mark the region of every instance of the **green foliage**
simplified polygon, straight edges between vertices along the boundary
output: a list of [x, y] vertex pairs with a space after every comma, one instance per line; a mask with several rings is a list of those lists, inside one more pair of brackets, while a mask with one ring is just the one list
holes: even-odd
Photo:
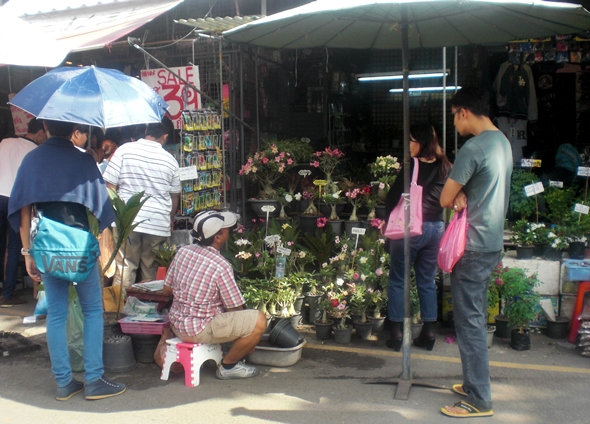
[[420, 316], [420, 303], [417, 286], [415, 278], [415, 273], [412, 268], [411, 274], [410, 297], [410, 314], [412, 318], [412, 323], [418, 323]]
[[[141, 208], [150, 196], [144, 196], [144, 191], [133, 194], [125, 203], [119, 196], [115, 190], [109, 189], [108, 192], [114, 209], [116, 230], [116, 238], [114, 233], [113, 238], [115, 242], [113, 253], [103, 268], [102, 273], [106, 272], [110, 266], [119, 250], [124, 242], [138, 225], [144, 221], [134, 222]], [[108, 229], [113, 232], [112, 227]]]
[[516, 244], [522, 246], [532, 246], [536, 244], [542, 244], [543, 242], [547, 242], [547, 232], [544, 224], [537, 224], [529, 222], [525, 220], [518, 220], [512, 228], [513, 233], [511, 239]]
[[506, 305], [504, 309], [504, 313], [508, 318], [510, 325], [518, 327], [521, 334], [529, 324], [535, 317], [535, 309], [540, 299], [540, 295], [533, 289], [539, 285], [536, 273], [529, 276], [527, 276], [524, 270], [517, 268], [509, 268], [504, 270], [502, 274], [503, 286], [503, 294], [506, 300]]
[[[310, 144], [303, 141], [299, 139], [294, 138], [290, 139], [287, 139], [276, 141], [275, 144], [279, 151], [291, 152], [290, 153], [296, 163], [299, 164], [307, 163], [309, 158], [313, 154], [313, 149]], [[261, 142], [261, 149], [267, 149], [272, 143], [269, 141], [265, 140]]]
[[526, 220], [529, 218], [535, 219], [536, 207], [536, 201], [535, 196], [527, 197], [524, 187], [531, 184], [538, 182], [539, 178], [534, 173], [522, 170], [517, 170], [512, 173], [512, 180], [510, 194], [510, 207], [511, 211], [521, 216], [521, 219]]
[[155, 254], [155, 260], [161, 267], [169, 268], [177, 251], [176, 245], [168, 245], [167, 243], [163, 243], [158, 249], [151, 249]]
[[317, 260], [317, 262], [321, 270], [321, 264], [326, 263], [330, 257], [335, 248], [335, 243], [333, 235], [327, 232], [320, 232], [320, 230], [316, 230], [315, 234], [304, 233], [302, 242], [314, 256]]
[[576, 188], [572, 187], [562, 189], [554, 187], [548, 187], [544, 193], [545, 202], [547, 210], [543, 215], [553, 223], [559, 226], [566, 224], [570, 217], [576, 195]]

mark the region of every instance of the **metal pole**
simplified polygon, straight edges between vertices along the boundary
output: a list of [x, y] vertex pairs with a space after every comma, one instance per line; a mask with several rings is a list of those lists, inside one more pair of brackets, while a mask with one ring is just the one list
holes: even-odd
[[[240, 44], [238, 56], [239, 64], [239, 81], [240, 85], [239, 89], [240, 95], [240, 118], [243, 123], [244, 117], [244, 99], [243, 76], [244, 75], [243, 62], [242, 47]], [[240, 131], [240, 142], [239, 146], [240, 160], [240, 164], [245, 163], [245, 135], [244, 128], [245, 127], [241, 126]], [[239, 178], [237, 172], [235, 178]], [[241, 208], [244, 214], [245, 210], [246, 209]], [[243, 196], [241, 196], [243, 201]]]
[[410, 210], [410, 203], [414, 200], [409, 197], [410, 187], [410, 162], [409, 135], [410, 121], [409, 98], [409, 52], [408, 33], [407, 10], [406, 5], [402, 5], [402, 23], [401, 27], [402, 49], [403, 94], [403, 120], [404, 172], [404, 192], [407, 196], [408, 202], [404, 201], [405, 208], [404, 213], [404, 218], [405, 222], [404, 229], [404, 326], [402, 350], [403, 354], [402, 380], [410, 380], [410, 348], [411, 328], [410, 305], [410, 234], [409, 230]]
[[443, 115], [443, 130], [442, 128], [443, 136], [443, 151], [446, 155], [446, 143], [447, 135], [446, 128], [447, 130], [446, 119], [446, 84], [447, 86], [446, 79], [446, 68], [447, 70], [446, 61], [446, 47], [443, 47], [442, 51], [443, 59], [442, 61], [443, 65], [442, 67], [443, 71], [443, 101], [442, 105]]
[[256, 93], [255, 97], [256, 105], [256, 129], [257, 127], [256, 136], [256, 150], [258, 151], [260, 148], [260, 128], [259, 105], [259, 90], [258, 71], [259, 67], [258, 52], [258, 48], [256, 48], [255, 59], [255, 81]]
[[224, 202], [223, 209], [227, 209], [227, 184], [226, 161], [225, 138], [225, 132], [223, 94], [223, 68], [222, 64], [223, 60], [222, 51], [222, 41], [220, 38], [219, 41], [218, 57], [219, 63], [219, 89], [220, 97], [219, 108], [220, 112], [221, 132], [222, 160], [223, 189], [223, 196]]
[[[458, 80], [458, 46], [455, 46], [454, 68], [455, 72], [454, 73], [455, 89], [455, 93], [457, 92]], [[456, 157], [458, 149], [458, 133], [455, 127], [454, 134], [454, 157]]]

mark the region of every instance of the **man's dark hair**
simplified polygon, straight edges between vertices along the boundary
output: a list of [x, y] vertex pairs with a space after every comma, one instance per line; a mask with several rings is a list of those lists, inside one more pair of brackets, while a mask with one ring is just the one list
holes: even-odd
[[171, 125], [171, 121], [165, 117], [161, 123], [152, 123], [148, 124], [146, 131], [146, 136], [151, 136], [158, 140], [161, 137], [165, 134], [169, 134], [172, 130]]
[[51, 136], [63, 137], [69, 139], [74, 130], [76, 123], [58, 121], [48, 120], [44, 120], [45, 125], [47, 129]]
[[28, 134], [35, 134], [39, 132], [41, 130], [45, 131], [45, 129], [43, 125], [43, 120], [40, 120], [36, 118], [32, 118], [29, 122], [28, 124], [28, 128], [27, 130]]
[[145, 124], [138, 124], [136, 125], [131, 125], [125, 126], [121, 128], [121, 133], [125, 142], [133, 140], [137, 140], [145, 136], [146, 126]]
[[114, 142], [117, 146], [121, 145], [123, 141], [123, 136], [121, 133], [121, 131], [116, 128], [110, 128], [108, 129], [107, 129], [104, 136], [104, 140], [110, 140]]
[[489, 92], [479, 87], [462, 87], [451, 100], [451, 105], [456, 108], [463, 108], [471, 111], [475, 115], [489, 117], [490, 111], [490, 107]]
[[221, 230], [217, 233], [210, 237], [206, 239], [201, 240], [197, 240], [198, 235], [194, 229], [192, 230], [191, 231], [191, 235], [193, 238], [193, 244], [199, 244], [199, 245], [204, 247], [211, 246], [215, 238], [215, 236], [221, 232]]

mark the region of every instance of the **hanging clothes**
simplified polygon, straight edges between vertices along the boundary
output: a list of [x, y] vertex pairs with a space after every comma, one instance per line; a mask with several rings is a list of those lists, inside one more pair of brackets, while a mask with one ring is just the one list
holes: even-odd
[[531, 68], [527, 64], [514, 65], [509, 62], [506, 62], [501, 65], [495, 80], [492, 86], [496, 95], [496, 101], [499, 111], [499, 115], [514, 119], [522, 119], [535, 122], [538, 118], [537, 100], [533, 76]]
[[513, 166], [519, 166], [523, 157], [523, 147], [527, 146], [527, 119], [514, 119], [503, 116], [499, 116], [496, 123], [499, 130], [502, 131], [511, 144], [513, 160]]

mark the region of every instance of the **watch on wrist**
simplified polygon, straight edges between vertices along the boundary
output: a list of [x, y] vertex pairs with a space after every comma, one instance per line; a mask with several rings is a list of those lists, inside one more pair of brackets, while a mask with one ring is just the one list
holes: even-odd
[[30, 256], [29, 249], [21, 248], [21, 254], [24, 256]]

